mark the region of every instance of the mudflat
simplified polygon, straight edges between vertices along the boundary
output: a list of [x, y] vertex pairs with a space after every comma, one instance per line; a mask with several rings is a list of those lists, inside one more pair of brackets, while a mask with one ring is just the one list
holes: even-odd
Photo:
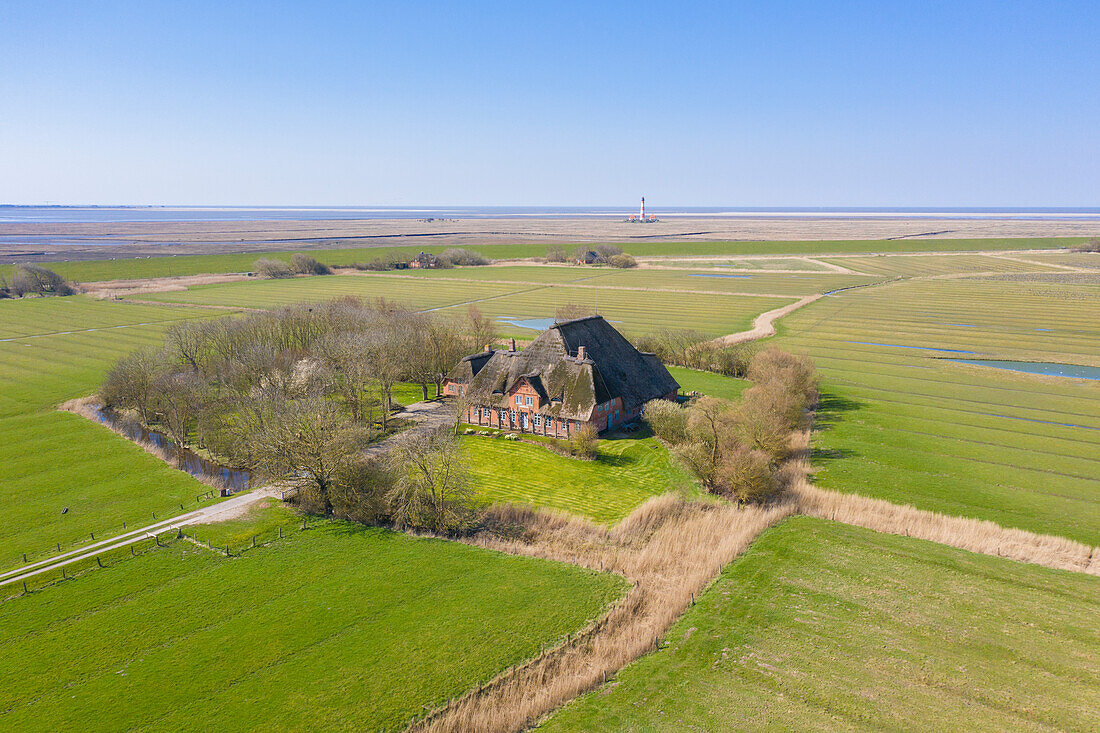
[[0, 223], [0, 257], [3, 261], [76, 260], [172, 254], [205, 254], [306, 249], [312, 247], [428, 246], [437, 248], [478, 244], [663, 241], [915, 239], [928, 238], [966, 239], [976, 238], [1092, 237], [1100, 235], [1100, 219], [1002, 218], [941, 218], [902, 216], [795, 216], [675, 217], [649, 224], [639, 224], [600, 217], [410, 220], [406, 219], [77, 223]]

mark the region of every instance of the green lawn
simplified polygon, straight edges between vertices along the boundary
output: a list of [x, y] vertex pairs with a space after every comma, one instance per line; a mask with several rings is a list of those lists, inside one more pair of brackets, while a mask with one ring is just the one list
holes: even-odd
[[912, 282], [845, 293], [818, 301], [781, 320], [778, 345], [810, 354], [824, 374], [823, 428], [814, 438], [816, 483], [834, 490], [855, 492], [952, 514], [986, 518], [1004, 525], [1100, 544], [1100, 382], [1038, 377], [954, 363], [947, 358], [998, 358], [1096, 364], [1100, 324], [1100, 284], [993, 279]]
[[650, 497], [675, 490], [693, 493], [697, 490], [694, 480], [655, 437], [601, 439], [599, 443], [599, 457], [592, 461], [583, 461], [563, 456], [539, 446], [480, 436], [463, 436], [462, 441], [463, 452], [469, 459], [474, 486], [479, 496], [489, 502], [510, 502], [563, 510], [609, 524], [617, 522]]
[[729, 377], [715, 373], [679, 367], [669, 366], [668, 370], [673, 377], [680, 385], [682, 393], [689, 393], [695, 391], [705, 395], [733, 401], [739, 400], [742, 392], [753, 384], [747, 380]]
[[793, 518], [763, 534], [670, 630], [660, 650], [630, 665], [604, 687], [567, 706], [539, 729], [549, 731], [811, 730], [1095, 730], [1100, 727], [1100, 587], [1097, 578], [977, 555], [926, 542], [808, 518]]
[[92, 532], [99, 538], [119, 531], [124, 521], [131, 525], [178, 512], [180, 503], [194, 509], [197, 496], [208, 488], [101, 426], [55, 408], [65, 400], [94, 393], [108, 368], [121, 356], [138, 348], [162, 343], [164, 326], [174, 320], [210, 316], [209, 311], [107, 302], [81, 298], [0, 301], [0, 321], [8, 331], [27, 335], [0, 344], [0, 464], [6, 468], [0, 491], [5, 519], [0, 525], [0, 570], [19, 564], [25, 551], [32, 560], [77, 542], [88, 541]]
[[184, 541], [116, 562], [76, 578], [0, 604], [0, 656], [15, 663], [0, 665], [0, 729], [48, 731], [257, 730], [398, 730], [411, 718], [486, 680], [596, 618], [628, 585], [620, 578], [558, 563], [508, 556], [451, 542], [413, 538], [384, 530], [325, 523], [229, 559]]

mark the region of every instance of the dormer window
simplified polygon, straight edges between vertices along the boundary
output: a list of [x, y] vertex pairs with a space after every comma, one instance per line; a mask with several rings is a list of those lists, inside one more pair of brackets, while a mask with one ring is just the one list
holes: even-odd
[[514, 399], [515, 399], [515, 404], [518, 405], [522, 405], [522, 400], [523, 400], [522, 396], [518, 395], [516, 395]]

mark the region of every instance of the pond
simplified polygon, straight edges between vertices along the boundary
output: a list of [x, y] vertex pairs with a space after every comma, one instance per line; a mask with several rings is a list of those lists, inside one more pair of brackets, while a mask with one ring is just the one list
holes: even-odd
[[132, 440], [139, 442], [144, 441], [164, 450], [175, 459], [176, 467], [196, 477], [210, 477], [218, 479], [234, 492], [249, 488], [251, 479], [249, 471], [225, 467], [211, 461], [189, 449], [179, 447], [163, 433], [149, 429], [139, 423], [128, 420], [119, 419], [116, 414], [97, 406], [96, 414], [100, 422], [121, 432]]
[[1100, 367], [1046, 362], [1032, 362], [997, 360], [969, 359], [947, 359], [953, 362], [1001, 369], [1030, 374], [1094, 380], [1100, 380]]

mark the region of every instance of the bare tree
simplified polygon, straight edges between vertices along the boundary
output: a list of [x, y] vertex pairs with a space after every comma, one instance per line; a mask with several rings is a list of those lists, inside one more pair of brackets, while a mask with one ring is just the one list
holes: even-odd
[[256, 272], [262, 277], [273, 279], [280, 279], [291, 278], [294, 274], [290, 266], [285, 261], [268, 258], [260, 258], [254, 262], [253, 267]]
[[346, 416], [338, 405], [320, 396], [279, 403], [269, 403], [248, 418], [244, 426], [247, 439], [258, 458], [258, 463], [270, 479], [284, 482], [298, 488], [308, 502], [312, 502], [326, 515], [332, 512], [331, 492], [342, 473], [348, 471], [366, 441], [365, 431]]
[[49, 296], [67, 296], [76, 293], [76, 289], [67, 281], [55, 272], [39, 265], [29, 264], [19, 264], [13, 269], [10, 287], [12, 293], [19, 297], [30, 294]]
[[400, 436], [388, 453], [387, 461], [394, 478], [394, 484], [387, 496], [397, 528], [414, 527], [439, 532], [453, 532], [466, 528], [473, 520], [472, 504], [473, 496], [466, 467], [459, 454], [459, 444], [457, 438], [444, 428], [425, 432], [413, 431]]
[[156, 386], [159, 372], [163, 359], [157, 351], [147, 349], [134, 352], [121, 358], [108, 373], [98, 394], [107, 408], [136, 411], [144, 424], [149, 425], [154, 421], [157, 406], [155, 398], [157, 394]]
[[555, 322], [562, 322], [582, 318], [594, 315], [594, 311], [590, 305], [572, 302], [558, 306], [555, 312]]
[[467, 310], [466, 328], [472, 351], [478, 351], [486, 346], [490, 346], [495, 342], [497, 335], [496, 327], [492, 318], [486, 316], [474, 305], [470, 305]]

